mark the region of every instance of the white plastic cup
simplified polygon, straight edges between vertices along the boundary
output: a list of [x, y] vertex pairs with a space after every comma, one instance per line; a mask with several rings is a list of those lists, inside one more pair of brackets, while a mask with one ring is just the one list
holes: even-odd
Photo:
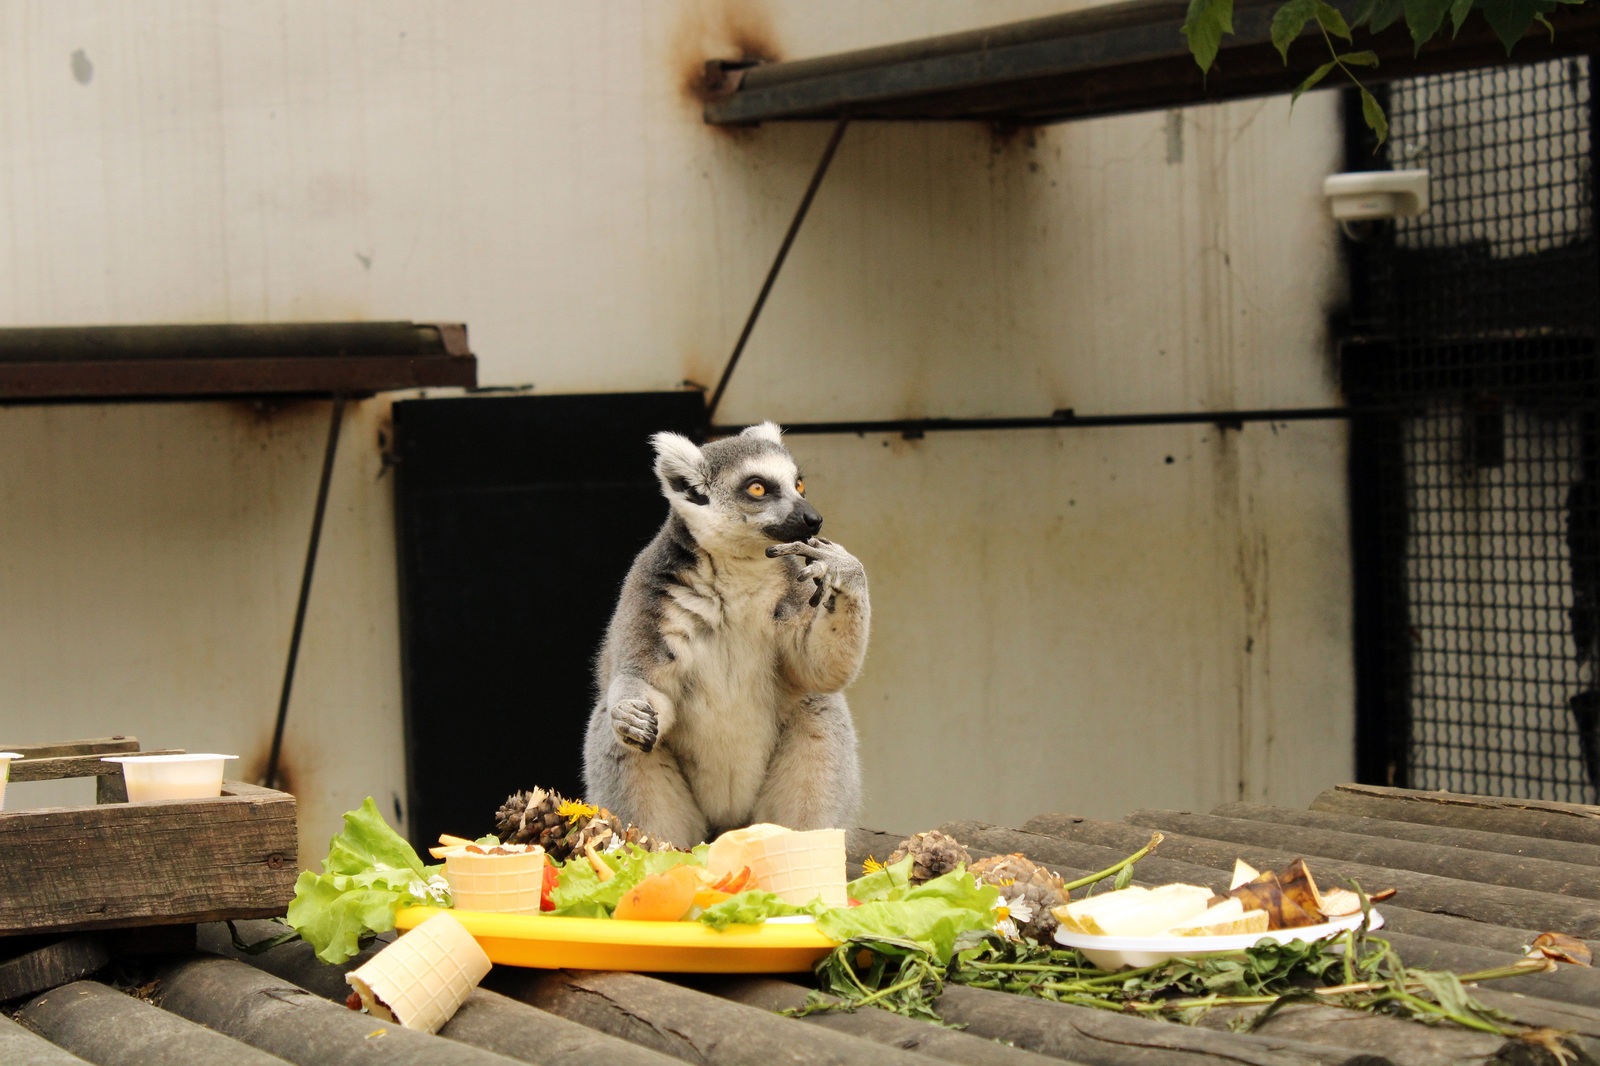
[[440, 911], [403, 935], [358, 968], [346, 974], [346, 979], [371, 1014], [409, 1029], [433, 1033], [446, 1023], [491, 969], [491, 960], [463, 924], [448, 911]]
[[9, 775], [9, 764], [11, 760], [23, 758], [21, 754], [10, 752], [0, 752], [0, 810], [4, 810], [4, 794]]
[[238, 756], [207, 753], [181, 754], [111, 756], [101, 760], [121, 764], [129, 802], [206, 798], [220, 796], [224, 761]]

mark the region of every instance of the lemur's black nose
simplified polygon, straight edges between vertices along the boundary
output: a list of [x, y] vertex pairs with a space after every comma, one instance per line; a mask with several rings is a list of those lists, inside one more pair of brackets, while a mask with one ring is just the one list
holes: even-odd
[[807, 532], [808, 537], [817, 535], [823, 523], [823, 517], [812, 508], [806, 505], [801, 517]]

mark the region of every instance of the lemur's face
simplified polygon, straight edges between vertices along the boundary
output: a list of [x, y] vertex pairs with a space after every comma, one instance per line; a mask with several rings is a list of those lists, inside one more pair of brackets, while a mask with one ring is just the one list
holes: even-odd
[[666, 497], [701, 545], [755, 556], [772, 543], [804, 540], [817, 534], [823, 518], [805, 499], [804, 479], [773, 424], [765, 423], [748, 428], [738, 435], [698, 447], [680, 435], [664, 433], [654, 439], [657, 453], [656, 470]]

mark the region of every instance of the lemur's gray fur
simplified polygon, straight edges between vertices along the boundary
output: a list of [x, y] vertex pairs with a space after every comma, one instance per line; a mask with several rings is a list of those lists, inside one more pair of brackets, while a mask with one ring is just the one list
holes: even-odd
[[851, 826], [861, 798], [856, 736], [842, 691], [857, 675], [864, 657], [871, 617], [866, 575], [860, 562], [840, 546], [816, 536], [823, 519], [803, 497], [804, 483], [776, 425], [765, 423], [701, 447], [672, 432], [654, 436], [655, 469], [671, 509], [663, 528], [636, 559], [625, 582], [597, 662], [598, 699], [586, 731], [584, 775], [587, 798], [648, 832], [686, 847], [724, 830], [762, 821], [803, 829]]

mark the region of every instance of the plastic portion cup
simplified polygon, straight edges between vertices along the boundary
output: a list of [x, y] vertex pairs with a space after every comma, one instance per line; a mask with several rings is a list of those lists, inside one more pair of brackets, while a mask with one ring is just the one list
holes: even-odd
[[0, 752], [0, 810], [4, 810], [4, 796], [9, 774], [9, 764], [11, 760], [23, 758], [21, 754], [10, 752]]
[[520, 853], [493, 855], [453, 849], [445, 853], [446, 875], [455, 907], [465, 910], [520, 914], [539, 914], [546, 855], [541, 847], [532, 847]]
[[753, 877], [760, 886], [792, 904], [803, 905], [819, 897], [827, 907], [842, 907], [847, 905], [845, 869], [845, 831], [841, 829], [823, 829], [788, 833], [749, 841], [746, 853]]
[[221, 793], [224, 761], [238, 756], [207, 753], [112, 756], [101, 761], [121, 763], [129, 802], [217, 797]]
[[447, 1022], [491, 968], [491, 960], [461, 922], [447, 911], [441, 911], [412, 929], [360, 967], [346, 974], [346, 982], [356, 991], [370, 1014], [414, 1030], [433, 1033]]

